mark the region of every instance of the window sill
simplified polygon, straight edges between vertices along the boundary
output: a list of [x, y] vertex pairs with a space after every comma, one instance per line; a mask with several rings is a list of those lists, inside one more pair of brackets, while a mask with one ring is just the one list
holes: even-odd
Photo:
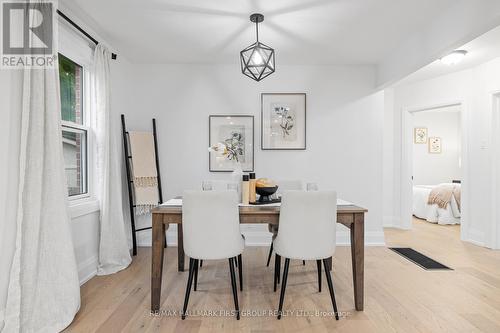
[[86, 215], [93, 213], [98, 212], [100, 208], [99, 205], [99, 201], [93, 198], [85, 198], [81, 199], [73, 200], [69, 202], [69, 208], [70, 218], [73, 219]]

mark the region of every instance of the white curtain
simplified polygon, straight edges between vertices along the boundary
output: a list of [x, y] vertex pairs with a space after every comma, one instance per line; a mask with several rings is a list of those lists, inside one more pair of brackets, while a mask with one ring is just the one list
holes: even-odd
[[121, 168], [120, 161], [118, 134], [114, 131], [117, 127], [112, 124], [120, 119], [111, 119], [110, 114], [110, 64], [111, 54], [105, 47], [100, 44], [95, 48], [92, 81], [92, 98], [94, 109], [93, 125], [96, 131], [97, 153], [97, 178], [98, 198], [100, 202], [100, 234], [98, 275], [112, 274], [125, 268], [130, 264], [131, 260], [127, 238], [126, 226], [123, 213]]
[[45, 69], [33, 69], [25, 68], [23, 80], [23, 98], [19, 158], [19, 177], [15, 251], [11, 268], [6, 308], [4, 332], [55, 332], [60, 331], [70, 324], [80, 305], [80, 296], [79, 281], [70, 228], [70, 220], [67, 207], [68, 196], [64, 171], [58, 72], [57, 68]]

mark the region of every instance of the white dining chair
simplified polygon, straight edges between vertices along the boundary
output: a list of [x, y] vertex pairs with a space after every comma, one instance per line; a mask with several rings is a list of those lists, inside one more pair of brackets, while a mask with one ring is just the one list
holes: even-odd
[[[230, 190], [238, 192], [238, 188], [239, 184], [237, 182], [230, 180], [203, 180], [202, 183], [202, 190], [205, 191], [225, 191]], [[199, 267], [203, 267], [203, 260], [199, 260]], [[195, 282], [197, 277], [198, 271], [197, 273], [198, 268], [196, 268], [195, 275]], [[235, 259], [235, 264], [238, 268], [238, 264], [236, 260]], [[196, 292], [196, 283], [195, 285], [195, 289], [194, 289]]]
[[[278, 234], [273, 243], [277, 258], [284, 257], [285, 262], [281, 284], [281, 291], [278, 312], [278, 319], [281, 319], [283, 304], [287, 281], [290, 259], [316, 260], [318, 267], [318, 283], [321, 284], [321, 260], [323, 263], [336, 320], [338, 320], [338, 313], [328, 259], [334, 254], [336, 246], [336, 221], [337, 213], [336, 192], [332, 191], [287, 191], [283, 193], [280, 212]], [[275, 287], [277, 277], [275, 271]]]
[[233, 186], [234, 188], [232, 189], [238, 190], [238, 183], [231, 180], [203, 180], [202, 183], [202, 189], [206, 191], [214, 190], [215, 191], [223, 191], [230, 190]]
[[238, 260], [240, 290], [243, 286], [242, 269], [242, 254], [244, 247], [244, 240], [240, 231], [238, 200], [236, 191], [185, 191], [183, 195], [182, 215], [183, 243], [185, 255], [190, 256], [189, 273], [182, 316], [184, 320], [194, 277], [196, 289], [197, 280], [198, 264], [200, 260], [213, 260], [228, 259], [229, 263], [231, 283], [237, 318], [239, 320], [240, 316], [237, 293], [234, 263], [236, 256]]
[[[282, 180], [276, 182], [278, 186], [278, 191], [277, 189], [276, 195], [281, 196], [284, 191], [291, 190], [302, 190], [303, 186], [302, 181], [298, 180]], [[266, 266], [269, 266], [273, 251], [273, 242], [277, 235], [278, 229], [278, 225], [268, 224], [268, 230], [272, 235], [272, 240], [268, 255], [267, 263]], [[304, 266], [305, 264], [304, 260], [303, 262]], [[278, 282], [279, 284], [279, 277]]]

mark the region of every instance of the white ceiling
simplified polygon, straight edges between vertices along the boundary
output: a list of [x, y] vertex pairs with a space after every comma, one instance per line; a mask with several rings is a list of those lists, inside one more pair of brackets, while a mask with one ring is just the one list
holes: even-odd
[[489, 31], [468, 43], [456, 49], [462, 49], [467, 51], [468, 53], [460, 63], [455, 65], [446, 65], [437, 60], [422, 68], [398, 82], [395, 86], [410, 84], [416, 82], [430, 79], [455, 72], [469, 69], [496, 58], [500, 57], [500, 26], [494, 29]]
[[86, 15], [96, 23], [95, 30], [102, 32], [117, 51], [133, 63], [238, 63], [239, 51], [255, 41], [255, 27], [247, 18], [252, 12], [262, 12], [266, 20], [259, 27], [261, 41], [276, 49], [277, 65], [284, 64], [378, 64], [412, 33], [426, 26], [457, 0], [210, 0], [141, 0], [67, 0], [78, 15]]
[[440, 107], [436, 107], [428, 109], [421, 110], [417, 110], [419, 111], [414, 113], [416, 114], [429, 113], [435, 113], [437, 112], [442, 113], [446, 112], [447, 113], [457, 113], [461, 112], [461, 106], [460, 104], [457, 104], [448, 106]]

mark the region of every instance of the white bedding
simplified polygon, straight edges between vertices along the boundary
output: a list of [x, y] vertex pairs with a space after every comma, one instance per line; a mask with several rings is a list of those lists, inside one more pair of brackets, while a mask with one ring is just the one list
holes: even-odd
[[427, 204], [429, 195], [431, 191], [437, 185], [418, 185], [413, 187], [413, 215], [419, 218], [427, 220], [429, 222], [444, 225], [460, 224], [460, 211], [453, 195], [450, 203], [445, 209], [440, 208], [435, 204], [431, 205]]

